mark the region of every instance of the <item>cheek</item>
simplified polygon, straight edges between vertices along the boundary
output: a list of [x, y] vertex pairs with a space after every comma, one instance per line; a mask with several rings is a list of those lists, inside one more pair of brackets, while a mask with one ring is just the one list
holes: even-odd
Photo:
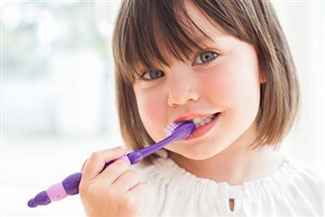
[[140, 115], [141, 117], [147, 121], [151, 120], [151, 122], [160, 122], [161, 116], [158, 114], [161, 114], [163, 112], [162, 101], [158, 98], [160, 97], [155, 97], [151, 95], [146, 94], [146, 96], [143, 95], [138, 97], [137, 99]]
[[161, 94], [154, 91], [150, 91], [146, 90], [145, 92], [141, 91], [136, 91], [136, 95], [139, 113], [144, 126], [147, 131], [151, 137], [155, 140], [159, 140], [163, 136], [165, 136], [164, 127], [166, 127], [167, 121], [167, 109], [165, 105], [164, 100]]
[[230, 111], [252, 112], [255, 113], [259, 107], [260, 93], [260, 86], [258, 76], [258, 70], [257, 63], [248, 63], [244, 61], [240, 61], [234, 62], [224, 63], [224, 64], [207, 72], [209, 74], [208, 79], [204, 79], [202, 86], [204, 91], [204, 95], [212, 101], [216, 103], [216, 105], [222, 107], [219, 109], [224, 109]]

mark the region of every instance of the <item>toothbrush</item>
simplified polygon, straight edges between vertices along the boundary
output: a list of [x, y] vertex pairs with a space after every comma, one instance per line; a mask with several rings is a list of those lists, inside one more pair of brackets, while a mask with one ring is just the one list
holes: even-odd
[[[178, 123], [173, 122], [166, 130], [169, 136], [159, 142], [145, 148], [141, 149], [135, 150], [119, 158], [127, 161], [131, 165], [135, 164], [139, 162], [144, 158], [148, 156], [172, 142], [182, 140], [190, 136], [195, 129], [196, 128], [194, 123], [189, 121], [186, 121]], [[28, 206], [31, 208], [37, 207], [39, 205], [47, 205], [53, 201], [57, 201], [61, 200], [69, 195], [74, 195], [79, 193], [79, 184], [82, 176], [82, 172], [77, 172], [67, 177], [60, 183], [55, 184], [51, 186], [46, 190], [39, 193], [33, 198], [28, 201]], [[105, 164], [103, 170], [112, 163], [118, 159], [109, 162]]]

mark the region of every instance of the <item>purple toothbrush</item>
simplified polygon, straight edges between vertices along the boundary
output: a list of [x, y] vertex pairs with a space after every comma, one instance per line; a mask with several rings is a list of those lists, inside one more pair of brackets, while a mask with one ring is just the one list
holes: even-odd
[[[159, 142], [143, 149], [135, 150], [119, 158], [128, 161], [131, 165], [135, 164], [139, 162], [144, 158], [150, 155], [156, 151], [162, 148], [168, 144], [174, 141], [182, 140], [188, 137], [196, 128], [194, 123], [189, 121], [177, 123], [172, 123], [166, 130], [170, 135], [166, 138]], [[79, 193], [79, 184], [82, 176], [82, 172], [77, 172], [67, 177], [60, 183], [55, 184], [51, 186], [45, 191], [40, 192], [33, 198], [28, 201], [28, 206], [31, 208], [36, 207], [39, 205], [47, 205], [53, 201], [57, 201], [62, 199], [70, 195], [74, 195]], [[105, 164], [103, 170], [108, 166], [116, 160], [113, 160]]]

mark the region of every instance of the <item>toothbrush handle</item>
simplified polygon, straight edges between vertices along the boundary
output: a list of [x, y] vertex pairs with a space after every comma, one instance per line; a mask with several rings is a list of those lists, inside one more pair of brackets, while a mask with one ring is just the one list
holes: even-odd
[[43, 191], [39, 193], [33, 198], [28, 201], [28, 206], [31, 208], [37, 207], [39, 205], [46, 205], [52, 202], [52, 201], [56, 201], [61, 200], [70, 195], [78, 194], [79, 192], [79, 186], [82, 175], [82, 172], [79, 172], [72, 174], [67, 177], [60, 183], [55, 184], [51, 186], [45, 191]]
[[[40, 192], [33, 198], [28, 201], [28, 206], [32, 208], [41, 205], [46, 205], [54, 201], [62, 200], [69, 195], [74, 195], [79, 193], [79, 186], [82, 176], [82, 172], [79, 172], [72, 174], [67, 177], [60, 183], [55, 184], [51, 186], [45, 191]], [[174, 139], [172, 135], [153, 145], [143, 149], [139, 150], [135, 150], [117, 159], [110, 161], [104, 165], [103, 170], [115, 161], [120, 159], [125, 161], [131, 165], [138, 163], [140, 161], [147, 156], [160, 149], [166, 145]]]
[[[60, 183], [55, 184], [51, 186], [45, 191], [40, 192], [33, 198], [28, 201], [28, 206], [32, 208], [41, 205], [46, 205], [52, 202], [52, 201], [56, 201], [61, 200], [69, 195], [74, 195], [79, 193], [79, 186], [82, 175], [82, 172], [79, 172], [72, 174], [67, 177]], [[171, 135], [163, 140], [155, 144], [143, 149], [133, 151], [117, 159], [107, 162], [101, 172], [107, 167], [115, 161], [120, 159], [125, 161], [131, 165], [136, 164], [144, 158], [166, 145], [174, 139]]]
[[[72, 174], [67, 177], [60, 183], [55, 184], [51, 186], [45, 191], [40, 192], [33, 198], [28, 201], [28, 206], [32, 208], [41, 205], [46, 205], [54, 201], [58, 201], [63, 199], [69, 195], [74, 195], [79, 193], [79, 186], [82, 176], [82, 172], [78, 172], [73, 174]], [[104, 169], [115, 161], [120, 159], [125, 161], [131, 165], [135, 164], [142, 160], [145, 157], [160, 149], [166, 145], [174, 139], [171, 135], [163, 140], [153, 145], [143, 149], [139, 150], [135, 150], [117, 159], [110, 161], [104, 165], [102, 172]]]
[[[63, 199], [69, 195], [74, 195], [79, 193], [79, 185], [81, 180], [82, 174], [82, 172], [78, 172], [73, 174], [72, 174], [67, 177], [60, 183], [55, 184], [51, 186], [45, 191], [43, 191], [39, 193], [33, 198], [28, 201], [28, 206], [32, 208], [37, 206], [40, 205], [46, 205], [52, 202], [53, 201], [58, 201]], [[126, 154], [124, 156], [106, 163], [102, 171], [108, 166], [111, 164], [115, 161], [120, 159], [125, 161], [130, 164], [131, 164]]]

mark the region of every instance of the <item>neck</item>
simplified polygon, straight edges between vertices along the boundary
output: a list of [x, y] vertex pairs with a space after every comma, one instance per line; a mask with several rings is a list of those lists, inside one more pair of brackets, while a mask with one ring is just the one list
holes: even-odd
[[205, 178], [219, 182], [226, 182], [231, 185], [239, 185], [247, 181], [259, 179], [269, 175], [278, 169], [283, 160], [270, 148], [265, 147], [252, 150], [246, 147], [238, 148], [232, 150], [230, 146], [229, 148], [211, 158], [204, 160], [194, 160], [186, 158], [184, 156], [171, 152], [169, 154], [170, 158], [181, 167], [200, 178]]

